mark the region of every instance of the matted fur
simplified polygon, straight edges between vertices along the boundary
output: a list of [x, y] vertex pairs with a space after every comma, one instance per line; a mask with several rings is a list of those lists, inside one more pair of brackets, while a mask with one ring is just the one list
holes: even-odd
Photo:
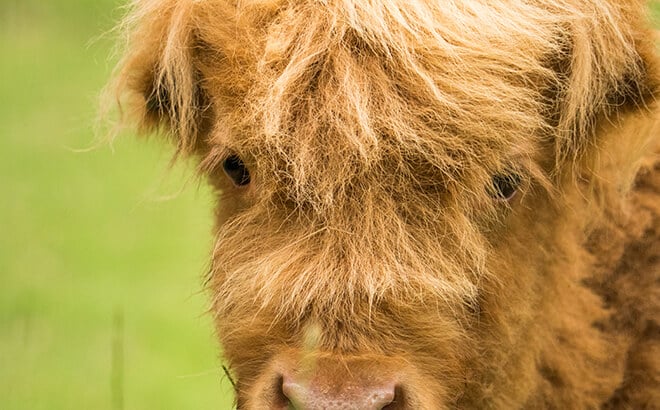
[[[324, 363], [341, 358], [359, 375], [371, 370], [400, 381], [400, 408], [650, 408], [660, 403], [658, 338], [660, 229], [660, 163], [654, 159], [658, 128], [658, 62], [643, 0], [462, 0], [454, 1], [392, 0], [135, 0], [124, 22], [126, 50], [109, 90], [120, 102], [123, 123], [136, 123], [142, 130], [162, 129], [175, 140], [179, 153], [198, 156], [201, 170], [218, 190], [217, 238], [208, 282], [223, 352], [235, 379], [239, 406], [258, 409], [274, 406], [282, 364]], [[233, 187], [221, 170], [227, 155], [238, 155], [248, 167], [252, 179], [248, 187]], [[509, 201], [494, 198], [492, 184], [494, 175], [520, 175], [519, 193]], [[329, 381], [346, 377], [338, 370], [326, 370]]]

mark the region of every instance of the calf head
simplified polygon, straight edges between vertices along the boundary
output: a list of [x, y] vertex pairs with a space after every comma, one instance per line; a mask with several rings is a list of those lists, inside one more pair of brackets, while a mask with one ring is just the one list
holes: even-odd
[[124, 121], [135, 122], [144, 130], [161, 129], [175, 141], [179, 153], [198, 157], [201, 171], [217, 191], [217, 234], [208, 281], [218, 336], [236, 388], [238, 406], [250, 409], [517, 407], [560, 397], [590, 406], [605, 399], [617, 382], [603, 376], [617, 366], [607, 352], [617, 341], [590, 325], [606, 315], [598, 298], [580, 283], [589, 275], [590, 258], [582, 248], [584, 227], [624, 189], [649, 135], [651, 103], [658, 79], [650, 36], [643, 18], [644, 2], [627, 0], [480, 1], [226, 0], [137, 0], [126, 19], [127, 47], [112, 87], [120, 97]]

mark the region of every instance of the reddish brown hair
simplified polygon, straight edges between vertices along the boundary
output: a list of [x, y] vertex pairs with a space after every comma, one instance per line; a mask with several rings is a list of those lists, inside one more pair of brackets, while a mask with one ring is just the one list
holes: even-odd
[[[657, 136], [658, 63], [642, 0], [475, 1], [233, 0], [136, 0], [124, 22], [127, 49], [108, 91], [119, 99], [123, 123], [137, 123], [142, 130], [162, 129], [173, 138], [180, 153], [198, 156], [202, 171], [219, 191], [217, 237], [209, 283], [221, 344], [238, 386], [239, 404], [248, 408], [272, 407], [282, 363], [298, 371], [303, 362], [323, 363], [334, 358], [357, 362], [355, 373], [367, 374], [369, 369], [400, 379], [408, 408], [588, 408], [625, 403], [634, 407], [655, 402], [659, 386], [633, 387], [623, 377], [657, 377], [657, 336], [657, 261], [639, 282], [625, 258], [657, 256], [658, 205], [638, 205], [644, 195], [656, 198], [660, 186], [650, 158]], [[222, 171], [223, 160], [238, 157], [250, 175], [250, 184], [235, 187]], [[626, 248], [645, 241], [655, 246], [637, 256], [613, 251], [608, 245]], [[635, 178], [654, 188], [627, 194]], [[637, 287], [652, 275], [656, 278], [649, 290]], [[502, 183], [517, 195], [501, 195]]]

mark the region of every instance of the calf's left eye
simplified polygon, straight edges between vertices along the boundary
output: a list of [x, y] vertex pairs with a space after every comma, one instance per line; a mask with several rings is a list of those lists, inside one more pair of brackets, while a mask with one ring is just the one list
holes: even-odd
[[247, 186], [250, 182], [250, 175], [248, 170], [243, 161], [236, 155], [231, 155], [225, 159], [223, 163], [223, 169], [226, 175], [231, 179], [235, 186]]

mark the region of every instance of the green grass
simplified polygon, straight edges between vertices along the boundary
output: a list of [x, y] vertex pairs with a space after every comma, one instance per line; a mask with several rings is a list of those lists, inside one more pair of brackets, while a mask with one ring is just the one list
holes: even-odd
[[[205, 312], [207, 296], [199, 292], [211, 242], [211, 196], [205, 189], [187, 181], [183, 167], [165, 173], [171, 151], [159, 141], [140, 141], [125, 135], [113, 145], [80, 153], [94, 142], [92, 130], [97, 94], [110, 72], [110, 39], [90, 41], [109, 29], [117, 17], [113, 1], [85, 0], [48, 1], [4, 0], [0, 5], [0, 185], [4, 194], [0, 200], [0, 410], [109, 409], [222, 409], [231, 407], [231, 387], [223, 377], [210, 318]], [[116, 317], [123, 317], [123, 325], [117, 324]]]

